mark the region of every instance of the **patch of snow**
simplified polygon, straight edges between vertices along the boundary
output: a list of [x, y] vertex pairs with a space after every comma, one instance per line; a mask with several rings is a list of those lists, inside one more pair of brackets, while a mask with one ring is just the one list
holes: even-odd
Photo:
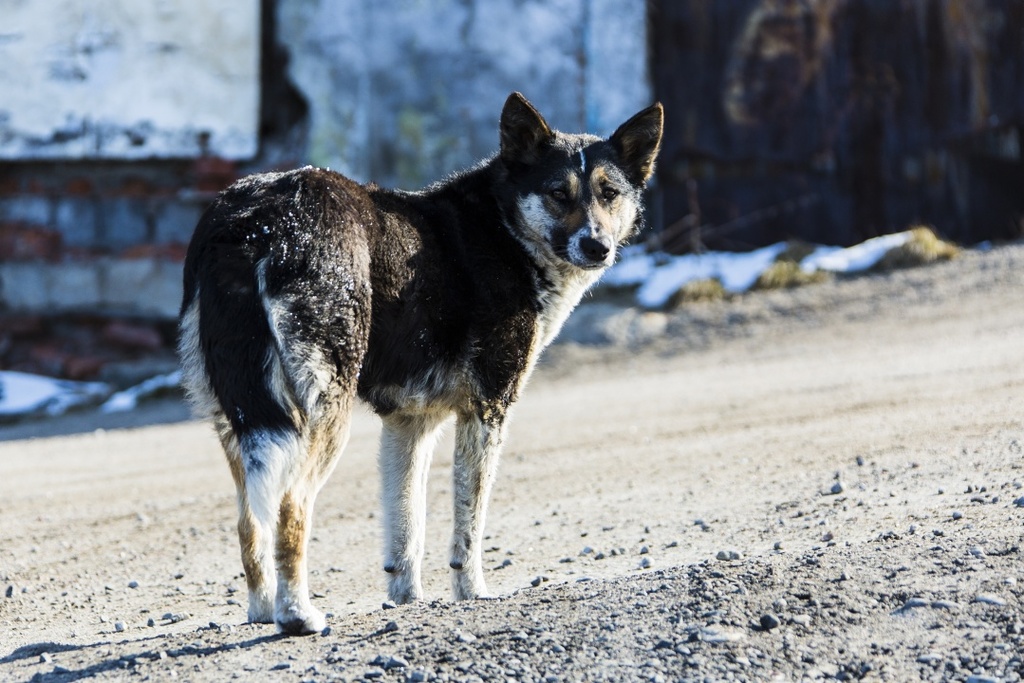
[[75, 406], [97, 402], [110, 394], [111, 390], [108, 384], [97, 382], [76, 382], [12, 371], [0, 371], [0, 417], [10, 417], [40, 413], [48, 415], [58, 415]]
[[668, 257], [643, 253], [641, 248], [635, 251], [631, 248], [624, 251], [622, 260], [610, 270], [603, 280], [605, 284], [617, 286], [641, 285], [636, 295], [638, 303], [649, 308], [658, 308], [665, 305], [671, 296], [688, 282], [717, 278], [727, 292], [736, 293], [748, 290], [762, 273], [786, 249], [786, 244], [781, 242], [757, 250], [745, 253], [715, 252]]
[[839, 273], [859, 272], [873, 267], [891, 250], [904, 245], [911, 239], [912, 232], [906, 231], [873, 238], [848, 248], [830, 247], [818, 247], [809, 255], [802, 260], [800, 266], [802, 270], [809, 273], [821, 270]]
[[125, 390], [116, 393], [100, 406], [100, 411], [107, 413], [131, 411], [136, 408], [140, 399], [150, 396], [159, 391], [179, 386], [181, 382], [181, 370], [150, 378], [137, 385]]

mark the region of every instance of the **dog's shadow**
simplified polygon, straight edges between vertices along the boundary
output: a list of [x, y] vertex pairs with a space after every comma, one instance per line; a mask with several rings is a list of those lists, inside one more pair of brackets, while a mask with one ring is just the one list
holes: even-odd
[[93, 678], [102, 674], [131, 669], [140, 663], [157, 661], [165, 657], [176, 660], [187, 657], [199, 659], [235, 650], [244, 650], [288, 638], [285, 634], [271, 633], [249, 638], [245, 640], [228, 642], [209, 646], [187, 645], [179, 647], [165, 647], [145, 648], [145, 644], [169, 639], [166, 634], [119, 642], [101, 641], [78, 645], [49, 642], [42, 642], [22, 646], [0, 659], [0, 665], [16, 663], [29, 659], [38, 659], [44, 655], [79, 652], [85, 653], [93, 649], [107, 648], [112, 649], [101, 660], [79, 669], [74, 669], [54, 661], [52, 671], [37, 673], [31, 678], [32, 682], [49, 680], [67, 682]]

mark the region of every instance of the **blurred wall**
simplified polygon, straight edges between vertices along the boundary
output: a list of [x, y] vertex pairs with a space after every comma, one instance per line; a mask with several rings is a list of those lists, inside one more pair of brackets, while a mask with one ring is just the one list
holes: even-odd
[[78, 0], [0, 0], [0, 159], [146, 159], [156, 157], [195, 157], [205, 153], [232, 159], [250, 158], [256, 154], [259, 86], [259, 0], [206, 0], [200, 3], [105, 0], [85, 3]]
[[81, 311], [163, 317], [175, 317], [180, 300], [180, 267], [185, 245], [203, 208], [224, 186], [246, 173], [311, 163], [336, 169], [359, 180], [409, 188], [422, 186], [496, 151], [499, 111], [510, 90], [523, 91], [557, 128], [606, 134], [652, 100], [648, 72], [645, 0], [215, 0], [187, 3], [164, 0], [0, 0], [0, 312]]

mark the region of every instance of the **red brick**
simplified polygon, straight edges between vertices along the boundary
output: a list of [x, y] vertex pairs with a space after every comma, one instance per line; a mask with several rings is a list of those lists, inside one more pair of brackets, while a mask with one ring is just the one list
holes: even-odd
[[80, 196], [88, 196], [93, 194], [95, 189], [92, 180], [84, 177], [70, 179], [65, 185], [64, 192], [69, 195]]
[[205, 156], [197, 159], [193, 168], [196, 179], [196, 190], [218, 192], [238, 179], [239, 173], [236, 164], [231, 161], [217, 157]]
[[95, 378], [106, 363], [106, 359], [98, 356], [88, 355], [70, 355], [66, 360], [64, 364], [64, 376], [73, 380], [82, 380]]
[[153, 327], [139, 324], [133, 324], [120, 321], [115, 321], [108, 324], [103, 330], [102, 337], [105, 342], [122, 347], [149, 350], [157, 350], [163, 347], [163, 339], [157, 330]]
[[0, 259], [5, 261], [56, 260], [61, 256], [62, 238], [59, 232], [38, 226], [17, 222], [10, 223], [0, 223]]
[[119, 255], [125, 259], [156, 259], [173, 262], [183, 262], [187, 251], [187, 245], [179, 243], [169, 243], [165, 244], [141, 244], [128, 247], [121, 251]]

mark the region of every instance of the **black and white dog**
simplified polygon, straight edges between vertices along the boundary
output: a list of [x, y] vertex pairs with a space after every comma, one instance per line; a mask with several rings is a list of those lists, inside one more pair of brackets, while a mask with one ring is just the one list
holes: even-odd
[[245, 177], [222, 193], [199, 220], [185, 262], [179, 348], [187, 391], [198, 415], [214, 422], [237, 486], [241, 553], [249, 591], [249, 620], [275, 623], [283, 633], [306, 634], [323, 630], [326, 621], [308, 600], [306, 552], [315, 499], [346, 443], [353, 404], [359, 396], [384, 420], [380, 457], [385, 536], [384, 559], [391, 599], [400, 604], [420, 598], [427, 468], [440, 426], [453, 413], [457, 419], [454, 464], [454, 530], [449, 554], [456, 600], [486, 596], [481, 554], [487, 503], [506, 429], [506, 419], [542, 349], [550, 343], [581, 296], [613, 261], [619, 245], [636, 231], [642, 219], [641, 193], [652, 173], [662, 134], [663, 108], [657, 103], [628, 120], [609, 139], [556, 132], [520, 93], [506, 100], [500, 120], [500, 153], [477, 166], [418, 192], [390, 191], [314, 167]]

